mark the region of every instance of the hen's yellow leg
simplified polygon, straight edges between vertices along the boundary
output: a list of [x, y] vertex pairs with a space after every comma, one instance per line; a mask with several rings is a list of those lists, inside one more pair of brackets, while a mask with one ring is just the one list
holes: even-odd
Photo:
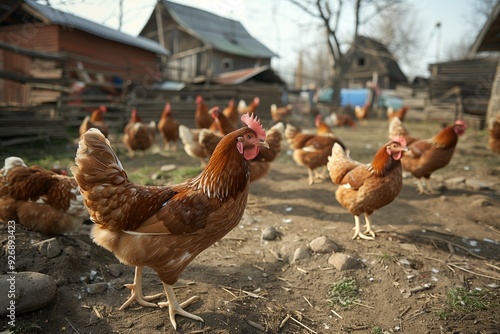
[[180, 304], [178, 302], [173, 289], [172, 286], [163, 283], [168, 302], [161, 302], [157, 304], [162, 308], [165, 307], [169, 307], [169, 314], [170, 320], [175, 331], [177, 328], [177, 323], [176, 325], [175, 315], [178, 315], [199, 321], [204, 322], [204, 320], [200, 317], [192, 314], [184, 310], [183, 308], [198, 300], [199, 298], [198, 296], [194, 296]]
[[426, 189], [425, 193], [427, 194], [434, 195], [432, 194], [437, 194], [440, 193], [436, 191], [433, 187], [431, 183], [431, 179], [429, 178], [427, 178], [426, 181]]
[[376, 236], [375, 232], [372, 230], [370, 218], [368, 214], [366, 213], [364, 213], [365, 219], [365, 229], [364, 233], [366, 234], [370, 234], [373, 238]]
[[370, 240], [374, 240], [374, 238], [366, 235], [361, 232], [360, 229], [360, 221], [359, 216], [354, 215], [355, 221], [355, 232], [352, 238], [353, 239], [361, 238], [362, 239]]
[[133, 301], [137, 301], [140, 305], [148, 307], [158, 307], [158, 305], [154, 303], [150, 303], [149, 301], [162, 297], [163, 293], [159, 293], [154, 295], [148, 296], [143, 296], [142, 291], [142, 271], [143, 267], [138, 266], [135, 268], [134, 283], [132, 284], [126, 284], [125, 287], [131, 290], [131, 295], [119, 309], [122, 310], [128, 307]]

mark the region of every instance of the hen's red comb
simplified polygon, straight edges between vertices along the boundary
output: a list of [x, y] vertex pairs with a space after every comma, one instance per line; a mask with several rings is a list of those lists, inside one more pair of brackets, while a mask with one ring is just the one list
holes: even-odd
[[250, 128], [255, 131], [259, 139], [264, 140], [266, 136], [266, 135], [265, 131], [260, 122], [260, 121], [257, 116], [252, 113], [251, 115], [247, 114], [242, 115], [241, 119], [243, 123], [244, 123]]
[[402, 147], [406, 147], [407, 145], [406, 146], [406, 141], [404, 137], [405, 136], [399, 135], [397, 135], [393, 137], [392, 140], [398, 142]]

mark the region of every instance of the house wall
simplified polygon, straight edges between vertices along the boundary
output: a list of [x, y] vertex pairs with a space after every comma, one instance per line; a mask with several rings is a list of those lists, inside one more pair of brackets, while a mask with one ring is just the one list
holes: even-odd
[[378, 84], [381, 89], [395, 89], [396, 85], [400, 83], [392, 79], [389, 75], [388, 70], [384, 64], [375, 57], [355, 50], [349, 57], [351, 60], [345, 72], [342, 83], [342, 87], [349, 88], [362, 88], [366, 87], [366, 82], [372, 80], [374, 71], [378, 73]]
[[[202, 41], [183, 29], [169, 14], [166, 10], [162, 10], [162, 16], [161, 16], [165, 46], [172, 54], [168, 57], [166, 75], [168, 80], [188, 82], [192, 82], [198, 77], [206, 77], [240, 69], [250, 68], [256, 66], [270, 65], [272, 59], [258, 59], [231, 54], [212, 49]], [[145, 25], [140, 35], [153, 40], [159, 42], [156, 16], [154, 12]]]
[[[41, 26], [27, 23], [24, 24], [5, 26], [0, 27], [0, 41], [27, 49], [44, 52], [54, 52], [58, 51], [58, 31], [57, 26]], [[58, 64], [52, 61], [36, 60], [31, 58], [11, 51], [0, 50], [0, 69], [20, 75], [28, 77], [32, 76], [37, 78], [52, 77], [57, 70]], [[15, 105], [30, 105], [45, 100], [39, 96], [43, 96], [44, 89], [36, 88], [32, 85], [10, 80], [0, 79], [0, 103]]]
[[61, 27], [59, 28], [60, 38], [60, 47], [59, 51], [70, 55], [71, 60], [67, 65], [66, 71], [73, 72], [76, 70], [78, 61], [82, 63], [85, 69], [88, 70], [93, 80], [99, 80], [98, 73], [99, 73], [109, 80], [110, 77], [117, 76], [124, 80], [132, 80], [139, 84], [151, 82], [154, 77], [158, 77], [158, 70], [157, 57], [154, 53], [135, 47], [104, 39], [81, 31], [65, 29]]

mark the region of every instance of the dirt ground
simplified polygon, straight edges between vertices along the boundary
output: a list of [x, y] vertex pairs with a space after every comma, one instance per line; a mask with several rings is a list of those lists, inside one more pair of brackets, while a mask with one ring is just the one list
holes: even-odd
[[[500, 275], [500, 157], [486, 149], [486, 132], [470, 128], [460, 140], [451, 163], [432, 176], [441, 189], [441, 195], [418, 195], [413, 178], [406, 176], [401, 194], [393, 203], [375, 212], [372, 217], [377, 236], [375, 241], [351, 240], [354, 219], [334, 198], [335, 187], [329, 180], [308, 186], [306, 169], [295, 164], [285, 143], [280, 157], [273, 164], [268, 176], [252, 185], [247, 208], [241, 224], [215, 245], [199, 255], [181, 275], [176, 292], [180, 301], [197, 294], [201, 300], [187, 307], [188, 311], [203, 318], [204, 324], [177, 316], [179, 333], [462, 333], [500, 333], [499, 281]], [[61, 255], [51, 259], [44, 257], [31, 245], [49, 237], [20, 228], [16, 232], [17, 251], [16, 266], [18, 271], [35, 271], [51, 275], [58, 283], [56, 300], [39, 311], [17, 316], [15, 333], [173, 333], [166, 309], [143, 307], [135, 304], [123, 311], [117, 310], [131, 293], [121, 285], [133, 281], [133, 268], [121, 266], [112, 254], [92, 243], [89, 237], [90, 225], [83, 225], [76, 232], [56, 237], [63, 250]], [[336, 133], [350, 149], [352, 159], [368, 163], [375, 151], [387, 139], [387, 121], [370, 120], [354, 129], [334, 129]], [[341, 246], [340, 252], [362, 260], [362, 268], [343, 271], [336, 270], [328, 261], [331, 254], [311, 253], [311, 257], [291, 263], [293, 252], [300, 247], [307, 248], [310, 241], [323, 235]], [[198, 162], [183, 153], [149, 154], [141, 158], [129, 159], [121, 149], [119, 155], [129, 175], [154, 174], [161, 165], [197, 166]], [[450, 306], [450, 291], [457, 288], [484, 293], [484, 301], [497, 306], [466, 311]], [[329, 302], [332, 285], [346, 279], [354, 279], [358, 288], [354, 303], [346, 307]], [[440, 129], [439, 122], [408, 122], [407, 127], [416, 137], [429, 137]], [[146, 294], [161, 292], [163, 286], [153, 271], [145, 271], [144, 284]], [[280, 235], [276, 240], [261, 240], [262, 230], [274, 226]], [[87, 283], [108, 282], [106, 291], [92, 294], [88, 292]], [[0, 239], [5, 240], [7, 228], [2, 225]], [[0, 319], [0, 330], [7, 330], [7, 323]], [[7, 267], [2, 259], [0, 270], [5, 273]], [[68, 147], [69, 153], [76, 147]]]

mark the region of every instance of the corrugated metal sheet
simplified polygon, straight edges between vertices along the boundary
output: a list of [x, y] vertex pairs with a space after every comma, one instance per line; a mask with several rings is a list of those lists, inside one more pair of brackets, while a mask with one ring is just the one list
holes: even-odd
[[99, 24], [71, 14], [57, 10], [53, 8], [39, 4], [33, 0], [25, 0], [25, 3], [30, 7], [38, 12], [54, 24], [60, 25], [66, 27], [81, 30], [94, 35], [110, 40], [136, 47], [161, 55], [170, 55], [169, 51], [162, 47], [157, 43], [149, 39], [140, 36], [135, 37]]
[[182, 5], [168, 1], [162, 0], [164, 7], [175, 20], [184, 28], [215, 49], [233, 54], [251, 57], [263, 57], [270, 58], [277, 55], [250, 35], [240, 22], [218, 16], [214, 14], [195, 8]]

